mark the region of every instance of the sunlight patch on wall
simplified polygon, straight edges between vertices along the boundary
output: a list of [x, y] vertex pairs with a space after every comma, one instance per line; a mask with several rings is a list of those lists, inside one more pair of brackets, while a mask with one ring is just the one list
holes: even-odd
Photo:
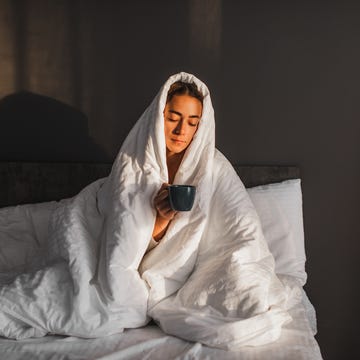
[[14, 91], [15, 89], [15, 69], [14, 58], [15, 54], [13, 32], [13, 27], [11, 5], [11, 0], [1, 0], [0, 3], [1, 10], [0, 13], [0, 55], [0, 98]]

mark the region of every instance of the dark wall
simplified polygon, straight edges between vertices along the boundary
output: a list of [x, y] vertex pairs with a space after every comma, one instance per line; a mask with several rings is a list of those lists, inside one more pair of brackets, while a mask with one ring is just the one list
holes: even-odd
[[304, 207], [308, 281], [306, 289], [317, 309], [319, 333], [317, 337], [325, 359], [347, 358], [356, 347], [359, 294], [359, 263], [358, 259], [360, 234], [358, 223], [360, 194], [360, 122], [359, 79], [360, 47], [356, 45], [360, 34], [360, 6], [354, 2], [322, 2], [318, 1], [288, 2], [265, 1], [231, 2], [225, 1], [223, 11], [223, 43], [220, 97], [217, 111], [218, 145], [231, 160], [242, 163], [295, 163], [300, 165], [303, 178]]
[[[360, 173], [359, 150], [360, 126], [359, 120], [360, 6], [352, 1], [232, 1], [228, 0], [150, 1], [57, 1], [55, 8], [44, 1], [21, 1], [14, 10], [9, 1], [3, 0], [0, 4], [10, 12], [21, 11], [12, 24], [16, 48], [14, 52], [15, 83], [9, 89], [30, 91], [49, 96], [81, 110], [88, 120], [81, 136], [94, 144], [85, 151], [76, 146], [79, 142], [61, 132], [65, 144], [73, 144], [71, 152], [60, 152], [61, 144], [47, 141], [47, 148], [38, 151], [40, 139], [30, 127], [26, 127], [29, 137], [38, 139], [25, 146], [21, 136], [12, 138], [13, 147], [0, 145], [0, 159], [35, 160], [55, 159], [65, 161], [92, 160], [112, 161], [127, 133], [169, 75], [182, 70], [192, 72], [209, 85], [217, 118], [217, 146], [232, 162], [244, 164], [296, 164], [302, 168], [308, 281], [306, 289], [318, 312], [318, 340], [325, 359], [338, 359], [355, 352], [359, 297], [358, 260], [360, 233], [358, 224], [360, 192]], [[13, 128], [0, 116], [3, 136]], [[36, 134], [48, 139], [47, 127], [37, 126]], [[37, 120], [29, 114], [24, 120], [33, 125]], [[40, 43], [38, 37], [43, 33], [47, 34]], [[19, 123], [19, 135], [23, 128]]]

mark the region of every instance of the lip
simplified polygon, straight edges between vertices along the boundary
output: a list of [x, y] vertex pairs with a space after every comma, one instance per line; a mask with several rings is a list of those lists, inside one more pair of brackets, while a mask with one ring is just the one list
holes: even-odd
[[187, 143], [183, 140], [175, 139], [171, 139], [172, 141], [178, 144], [184, 144]]

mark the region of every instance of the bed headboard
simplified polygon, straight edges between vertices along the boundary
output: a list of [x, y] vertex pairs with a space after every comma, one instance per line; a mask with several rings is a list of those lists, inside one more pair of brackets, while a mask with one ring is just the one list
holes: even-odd
[[[63, 199], [74, 195], [91, 182], [108, 175], [111, 170], [111, 164], [103, 163], [39, 163], [17, 162], [0, 162], [0, 207], [8, 206], [27, 203], [32, 203]], [[235, 169], [244, 183], [246, 187], [250, 187], [263, 184], [276, 182], [300, 177], [300, 169], [296, 166], [250, 166], [234, 165]]]

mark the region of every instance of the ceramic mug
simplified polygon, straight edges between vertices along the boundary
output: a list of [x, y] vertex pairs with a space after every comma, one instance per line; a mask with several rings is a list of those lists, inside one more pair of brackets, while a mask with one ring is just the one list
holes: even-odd
[[190, 211], [193, 205], [195, 197], [196, 190], [196, 186], [186, 185], [169, 185], [168, 187], [170, 204], [172, 209], [176, 211]]

